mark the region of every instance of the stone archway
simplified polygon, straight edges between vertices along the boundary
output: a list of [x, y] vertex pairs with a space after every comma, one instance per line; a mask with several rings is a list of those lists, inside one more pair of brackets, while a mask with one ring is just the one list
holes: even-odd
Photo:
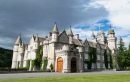
[[71, 60], [71, 72], [76, 72], [77, 71], [76, 64], [76, 58], [74, 56]]
[[61, 57], [57, 59], [57, 72], [62, 72], [63, 68], [63, 57], [62, 59]]

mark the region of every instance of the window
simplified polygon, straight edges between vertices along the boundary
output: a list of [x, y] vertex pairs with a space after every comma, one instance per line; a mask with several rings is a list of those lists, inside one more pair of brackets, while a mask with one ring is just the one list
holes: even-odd
[[102, 60], [104, 60], [104, 56], [102, 56]]
[[105, 64], [103, 62], [103, 68], [105, 68]]
[[88, 59], [88, 54], [85, 54], [85, 59]]
[[110, 68], [110, 63], [108, 63], [108, 68]]
[[100, 68], [100, 63], [97, 63], [97, 68]]
[[100, 55], [97, 55], [97, 60], [100, 60]]
[[110, 56], [108, 54], [108, 61], [110, 61]]
[[94, 68], [94, 63], [92, 63], [92, 68]]
[[84, 68], [87, 69], [87, 64], [84, 64]]
[[85, 47], [85, 51], [88, 51], [88, 47], [86, 45]]

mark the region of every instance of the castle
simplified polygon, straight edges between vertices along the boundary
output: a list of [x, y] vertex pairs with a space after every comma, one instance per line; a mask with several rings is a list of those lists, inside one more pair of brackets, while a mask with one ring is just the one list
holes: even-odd
[[[51, 69], [50, 68], [51, 63], [53, 66], [53, 71], [58, 72], [66, 73], [71, 72], [81, 72], [86, 71], [90, 68], [88, 68], [88, 63], [85, 63], [85, 61], [89, 61], [89, 52], [88, 54], [90, 48], [96, 49], [96, 57], [96, 61], [91, 63], [91, 70], [102, 70], [106, 69], [104, 53], [108, 54], [107, 55], [108, 65], [109, 70], [110, 68], [110, 56], [111, 52], [109, 51], [112, 51], [112, 53], [116, 54], [116, 50], [117, 48], [116, 44], [117, 38], [115, 37], [115, 33], [113, 29], [110, 26], [110, 29], [108, 31], [108, 37], [105, 37], [105, 35], [104, 31], [99, 32], [96, 37], [92, 31], [91, 39], [92, 37], [91, 41], [79, 39], [79, 34], [76, 34], [74, 37], [72, 30], [70, 26], [68, 33], [64, 30], [61, 32], [58, 31], [57, 24], [55, 23], [53, 30], [49, 33], [47, 37], [44, 38], [42, 37], [35, 36], [33, 35], [30, 40], [29, 44], [24, 44], [22, 41], [21, 36], [18, 36], [18, 37], [14, 45], [12, 63], [12, 67], [10, 68], [20, 68], [25, 67], [27, 66], [27, 62], [29, 59], [30, 64], [29, 69], [30, 71], [33, 70], [32, 64], [32, 60], [36, 59], [38, 46], [42, 46], [43, 53], [42, 58], [42, 59], [47, 58], [48, 62], [47, 65], [47, 69]], [[92, 52], [93, 55], [95, 52], [93, 51]]]

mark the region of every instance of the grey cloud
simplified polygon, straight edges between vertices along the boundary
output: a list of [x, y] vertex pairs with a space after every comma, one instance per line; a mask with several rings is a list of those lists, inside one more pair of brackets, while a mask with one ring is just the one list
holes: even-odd
[[10, 48], [14, 46], [12, 46], [14, 40], [14, 43], [16, 39], [20, 32], [22, 33], [22, 36], [25, 42], [28, 42], [30, 38], [33, 33], [35, 34], [38, 33], [40, 37], [41, 36], [46, 36], [49, 31], [53, 31], [52, 30], [54, 23], [55, 22], [57, 22], [59, 30], [62, 31], [63, 29], [67, 29], [70, 25], [74, 26], [78, 24], [82, 24], [85, 23], [89, 24], [94, 22], [105, 17], [107, 17], [108, 13], [103, 7], [97, 9], [92, 7], [88, 7], [87, 10], [85, 10], [86, 8], [83, 6], [90, 3], [92, 1], [90, 0], [0, 0], [0, 39], [10, 38], [11, 42], [8, 42], [7, 45], [0, 41], [0, 45], [4, 47], [10, 46]]

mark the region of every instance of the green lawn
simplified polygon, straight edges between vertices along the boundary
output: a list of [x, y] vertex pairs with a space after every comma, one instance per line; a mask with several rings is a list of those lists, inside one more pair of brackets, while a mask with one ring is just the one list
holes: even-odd
[[0, 80], [0, 82], [130, 82], [130, 74], [116, 74], [118, 75], [115, 74], [113, 75], [93, 75], [79, 76], [66, 76], [54, 77], [50, 77], [36, 78], [32, 78], [18, 79], [3, 80]]

